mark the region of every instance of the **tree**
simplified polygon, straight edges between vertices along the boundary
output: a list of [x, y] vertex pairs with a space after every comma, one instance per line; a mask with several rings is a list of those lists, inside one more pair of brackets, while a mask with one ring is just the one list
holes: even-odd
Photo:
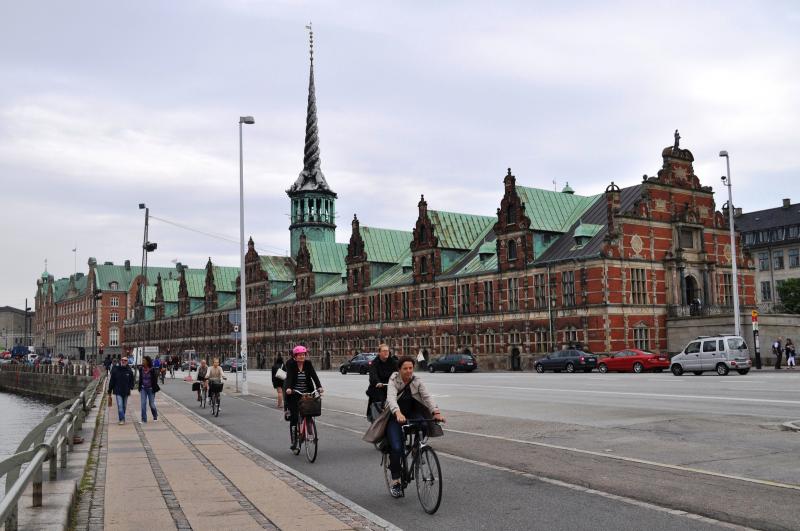
[[792, 313], [800, 313], [800, 278], [791, 278], [778, 285], [778, 291], [781, 301], [787, 312]]

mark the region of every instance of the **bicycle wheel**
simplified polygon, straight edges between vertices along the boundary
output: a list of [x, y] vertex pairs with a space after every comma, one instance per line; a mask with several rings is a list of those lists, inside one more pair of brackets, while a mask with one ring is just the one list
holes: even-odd
[[219, 413], [220, 402], [220, 398], [218, 393], [215, 393], [212, 404], [212, 414], [216, 417], [218, 417]]
[[390, 461], [389, 454], [386, 453], [382, 455], [381, 465], [383, 470], [385, 481], [387, 489], [391, 495], [392, 480], [390, 468]]
[[420, 502], [426, 513], [433, 514], [437, 511], [441, 503], [442, 489], [442, 485], [441, 470], [438, 458], [434, 450], [428, 446], [420, 448], [418, 456], [414, 463], [415, 469], [415, 477], [418, 496]]
[[206, 406], [207, 396], [207, 392], [204, 386], [201, 390], [201, 408], [205, 408]]
[[305, 451], [307, 458], [310, 463], [314, 462], [317, 456], [318, 446], [318, 435], [313, 417], [307, 417], [304, 419], [305, 425]]

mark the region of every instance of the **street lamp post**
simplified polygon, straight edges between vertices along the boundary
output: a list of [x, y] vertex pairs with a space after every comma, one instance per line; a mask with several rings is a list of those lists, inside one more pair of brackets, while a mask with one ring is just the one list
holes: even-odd
[[734, 221], [734, 209], [732, 197], [732, 185], [730, 177], [730, 168], [729, 153], [724, 150], [719, 152], [719, 156], [725, 158], [726, 162], [727, 177], [723, 175], [722, 180], [723, 184], [728, 188], [728, 207], [731, 253], [732, 275], [732, 283], [734, 310], [735, 336], [741, 336], [741, 328], [739, 308], [738, 276], [737, 267], [737, 258], [736, 243]]
[[241, 351], [240, 358], [242, 365], [242, 383], [241, 392], [246, 395], [248, 394], [247, 369], [247, 324], [246, 291], [245, 251], [244, 228], [243, 174], [243, 152], [242, 129], [242, 124], [255, 124], [253, 116], [242, 116], [239, 120], [239, 131], [240, 193], [240, 307], [240, 319], [241, 341], [240, 345]]
[[142, 304], [141, 315], [144, 324], [139, 323], [138, 315], [136, 321], [140, 330], [143, 326], [144, 332], [141, 337], [142, 345], [140, 355], [135, 358], [143, 359], [148, 340], [148, 333], [146, 321], [146, 288], [149, 283], [147, 277], [148, 257], [148, 253], [155, 251], [157, 248], [157, 243], [149, 241], [149, 207], [144, 203], [139, 203], [139, 210], [145, 210], [145, 219], [142, 249], [142, 267], [140, 273], [144, 276], [139, 285], [138, 294], [139, 300]]

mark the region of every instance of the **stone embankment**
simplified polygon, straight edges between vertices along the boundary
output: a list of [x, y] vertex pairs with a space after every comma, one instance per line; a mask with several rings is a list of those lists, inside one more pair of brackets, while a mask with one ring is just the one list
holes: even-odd
[[74, 398], [86, 387], [93, 378], [94, 367], [87, 365], [71, 365], [67, 367], [60, 367], [52, 365], [42, 365], [37, 367], [15, 364], [0, 365], [0, 391], [5, 392], [24, 395], [32, 395], [55, 401], [61, 401]]

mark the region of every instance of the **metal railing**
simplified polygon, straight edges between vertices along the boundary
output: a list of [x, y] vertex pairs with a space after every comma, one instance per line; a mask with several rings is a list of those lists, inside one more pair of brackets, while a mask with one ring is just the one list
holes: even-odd
[[0, 461], [0, 477], [5, 476], [6, 481], [4, 497], [0, 501], [0, 521], [5, 523], [5, 531], [18, 531], [18, 503], [28, 485], [32, 483], [32, 507], [42, 507], [43, 463], [49, 462], [49, 481], [56, 481], [58, 475], [57, 470], [59, 462], [62, 469], [67, 467], [68, 453], [73, 452], [74, 436], [82, 427], [83, 423], [95, 400], [98, 390], [102, 390], [103, 378], [91, 382], [77, 398], [64, 401], [54, 408], [41, 423], [28, 433], [18, 447], [16, 453]]
[[667, 308], [667, 314], [669, 318], [688, 317], [705, 317], [714, 316], [733, 315], [733, 306], [712, 305], [706, 306], [698, 304], [692, 305], [669, 305]]

